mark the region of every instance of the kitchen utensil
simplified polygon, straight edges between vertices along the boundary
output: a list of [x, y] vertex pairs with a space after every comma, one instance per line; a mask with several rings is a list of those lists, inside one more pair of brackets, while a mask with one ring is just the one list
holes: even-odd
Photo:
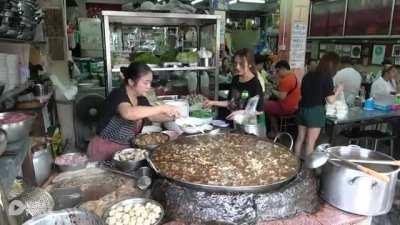
[[[56, 158], [55, 163], [60, 169], [60, 170], [64, 172], [69, 171], [73, 171], [82, 169], [86, 168], [86, 166], [88, 162], [87, 156], [81, 153], [75, 152], [73, 153], [68, 153], [61, 155]], [[59, 162], [60, 159], [65, 158], [73, 158], [71, 157], [81, 158], [79, 157], [85, 158], [86, 156], [86, 160], [84, 160], [77, 162], [73, 162], [70, 164], [64, 164]]]
[[[390, 178], [389, 182], [383, 182], [374, 178], [364, 175], [366, 174], [350, 164], [343, 163], [343, 161], [337, 161], [329, 160], [326, 164], [322, 166], [321, 177], [320, 175], [321, 183], [320, 194], [322, 199], [334, 206], [344, 211], [361, 215], [374, 216], [384, 214], [390, 211], [392, 205], [395, 192], [398, 173], [400, 168], [396, 166], [380, 165], [368, 165], [370, 168], [383, 174]], [[354, 146], [344, 146], [329, 147], [329, 145], [324, 145], [322, 148], [342, 158], [346, 158], [368, 160], [394, 160], [393, 158], [385, 154]]]
[[273, 141], [275, 143], [280, 143], [278, 142], [282, 137], [287, 136], [290, 142], [288, 143], [290, 143], [288, 148], [290, 149], [288, 150], [292, 150], [294, 145], [294, 140], [291, 134], [287, 132], [279, 132], [276, 136]]
[[34, 217], [23, 224], [24, 225], [45, 225], [49, 224], [56, 225], [54, 224], [73, 225], [106, 225], [101, 218], [94, 214], [82, 209], [75, 208], [71, 209], [68, 209], [50, 212], [39, 216]]
[[[322, 152], [321, 150], [318, 154], [318, 150], [314, 153], [312, 153], [312, 157], [308, 160], [307, 159], [306, 165], [310, 166], [309, 168], [313, 168], [311, 166], [321, 166], [325, 164], [329, 159], [330, 158], [334, 158], [340, 161], [348, 166], [353, 167], [371, 176], [384, 182], [389, 182], [390, 178], [386, 175], [364, 166], [355, 163], [341, 157], [337, 155], [332, 152], [326, 151]], [[321, 149], [321, 146], [317, 148]]]
[[54, 209], [56, 210], [60, 210], [75, 207], [81, 203], [83, 194], [80, 188], [78, 187], [69, 187], [67, 188], [53, 188], [50, 193], [55, 201], [55, 205]]
[[0, 130], [0, 156], [6, 151], [7, 145], [7, 135], [5, 131], [1, 129]]
[[149, 167], [141, 167], [136, 171], [137, 183], [138, 188], [142, 190], [146, 190], [151, 184], [152, 182], [152, 178], [154, 174], [154, 171]]
[[112, 160], [116, 167], [117, 168], [125, 172], [132, 172], [136, 170], [141, 167], [145, 166], [146, 164], [147, 163], [145, 157], [144, 159], [135, 161], [133, 160], [127, 160], [123, 161], [112, 159], [114, 160]]
[[[25, 120], [17, 122], [10, 123], [0, 124], [0, 128], [4, 130], [7, 134], [7, 139], [8, 143], [12, 143], [25, 138], [28, 137], [35, 119], [35, 115], [31, 114], [29, 114], [30, 116], [25, 119]], [[0, 113], [0, 119], [10, 114], [17, 113], [19, 112], [7, 112], [5, 113]], [[23, 112], [27, 115], [28, 113]]]
[[[347, 159], [348, 161], [356, 163], [369, 164], [373, 164], [386, 165], [399, 166], [400, 168], [400, 160], [396, 160], [392, 161], [388, 160], [371, 160], [353, 159]], [[341, 161], [335, 158], [333, 158], [328, 160], [335, 161]]]
[[53, 161], [52, 155], [49, 149], [42, 149], [42, 150], [34, 152], [33, 157], [33, 163], [35, 174], [37, 184], [40, 185], [47, 180], [47, 179], [51, 173], [51, 172]]
[[7, 197], [3, 189], [1, 183], [0, 186], [0, 224], [3, 225], [9, 225], [8, 214], [8, 202]]
[[138, 204], [145, 204], [149, 202], [150, 203], [158, 206], [161, 210], [161, 214], [157, 221], [153, 224], [151, 225], [156, 225], [161, 224], [163, 218], [165, 214], [164, 208], [157, 202], [153, 200], [145, 198], [131, 198], [119, 202], [110, 207], [106, 210], [105, 209], [104, 213], [102, 217], [104, 221], [105, 220], [109, 217], [109, 214], [111, 210], [111, 208], [119, 207], [132, 206]]
[[21, 202], [26, 207], [25, 210], [27, 216], [37, 216], [50, 211], [53, 210], [55, 204], [53, 199], [51, 195], [49, 193], [44, 190], [40, 188], [31, 188], [22, 193], [21, 195], [12, 201], [17, 200]]
[[[147, 159], [149, 164], [156, 173], [182, 186], [195, 189], [197, 190], [215, 192], [249, 192], [253, 193], [271, 191], [283, 186], [292, 180], [296, 176], [300, 168], [300, 161], [296, 165], [296, 170], [297, 172], [292, 174], [282, 181], [267, 185], [241, 186], [229, 186], [213, 185], [197, 183], [194, 183], [177, 179], [173, 177], [167, 175], [160, 170], [154, 163], [154, 156], [157, 151], [164, 151], [163, 146], [160, 146], [150, 153]], [[181, 144], [186, 143], [189, 145], [192, 145], [195, 137], [210, 136], [209, 134], [199, 134], [177, 139], [177, 140], [173, 142], [177, 142]], [[260, 138], [252, 136], [246, 135], [253, 138], [255, 144], [259, 141], [263, 141], [267, 144], [274, 148], [282, 148], [287, 149], [287, 147], [277, 143], [273, 143], [267, 140]], [[225, 133], [212, 134], [211, 136], [219, 140], [223, 140]]]

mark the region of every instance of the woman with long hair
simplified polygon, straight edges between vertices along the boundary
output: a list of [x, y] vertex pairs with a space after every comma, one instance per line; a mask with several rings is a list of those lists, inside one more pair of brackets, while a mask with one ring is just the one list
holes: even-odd
[[263, 109], [263, 93], [261, 85], [257, 77], [256, 67], [254, 63], [254, 57], [251, 51], [247, 49], [241, 49], [234, 54], [233, 67], [234, 76], [232, 81], [227, 101], [207, 100], [202, 104], [206, 107], [212, 107], [212, 106], [228, 108], [232, 113], [226, 119], [231, 119], [241, 110], [243, 110], [247, 103], [248, 99], [257, 95], [260, 97], [259, 101], [257, 105], [257, 111], [262, 113]]
[[[302, 81], [301, 90], [301, 99], [299, 104], [299, 108], [296, 120], [298, 125], [298, 133], [295, 145], [295, 153], [300, 157], [304, 157], [312, 153], [321, 130], [325, 125], [326, 118], [325, 107], [326, 102], [333, 103], [344, 88], [340, 85], [338, 85], [335, 90], [332, 77], [337, 73], [339, 62], [339, 56], [333, 52], [329, 52], [323, 56], [314, 72], [310, 72], [305, 75]], [[305, 142], [305, 151], [302, 151], [304, 142]]]

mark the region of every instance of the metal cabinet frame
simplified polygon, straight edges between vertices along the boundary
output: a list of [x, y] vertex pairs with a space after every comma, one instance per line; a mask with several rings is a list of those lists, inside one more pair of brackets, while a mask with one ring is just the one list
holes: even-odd
[[[214, 71], [215, 76], [214, 93], [216, 99], [218, 95], [219, 56], [220, 52], [221, 26], [221, 21], [222, 17], [218, 15], [188, 14], [168, 13], [133, 12], [121, 11], [102, 11], [102, 29], [105, 69], [106, 94], [110, 93], [112, 89], [112, 74], [113, 70], [111, 60], [110, 23], [116, 23], [140, 26], [157, 26], [161, 27], [170, 26], [178, 26], [183, 24], [196, 27], [197, 35], [197, 47], [200, 48], [201, 34], [201, 28], [205, 26], [214, 25], [215, 37], [215, 55], [212, 67], [189, 67], [167, 68], [154, 68], [153, 71], [210, 71]], [[117, 72], [115, 68], [113, 72]]]

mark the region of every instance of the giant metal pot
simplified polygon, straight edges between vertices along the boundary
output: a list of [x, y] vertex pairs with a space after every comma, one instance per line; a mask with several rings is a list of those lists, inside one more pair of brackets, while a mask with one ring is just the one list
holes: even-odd
[[[399, 169], [399, 167], [393, 166], [381, 165], [363, 164], [363, 165], [389, 176], [390, 180], [388, 183], [378, 180], [354, 168], [350, 168], [346, 166], [338, 161], [328, 161], [322, 168], [320, 194], [322, 199], [334, 206], [344, 211], [356, 214], [370, 216], [385, 214], [389, 212], [393, 202]], [[339, 157], [347, 159], [394, 160], [393, 158], [385, 154], [361, 148], [357, 146], [344, 146], [330, 147], [327, 145], [317, 147], [319, 148], [337, 154]]]

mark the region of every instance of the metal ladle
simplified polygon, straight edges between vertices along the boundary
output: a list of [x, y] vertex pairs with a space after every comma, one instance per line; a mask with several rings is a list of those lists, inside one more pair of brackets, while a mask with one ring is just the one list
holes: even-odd
[[320, 167], [326, 163], [329, 160], [333, 159], [341, 162], [347, 165], [348, 166], [355, 168], [369, 175], [386, 183], [388, 183], [390, 179], [387, 175], [376, 171], [346, 159], [344, 159], [335, 154], [331, 152], [327, 151], [315, 150], [312, 154], [308, 156], [305, 162], [306, 167], [307, 167], [312, 169]]

